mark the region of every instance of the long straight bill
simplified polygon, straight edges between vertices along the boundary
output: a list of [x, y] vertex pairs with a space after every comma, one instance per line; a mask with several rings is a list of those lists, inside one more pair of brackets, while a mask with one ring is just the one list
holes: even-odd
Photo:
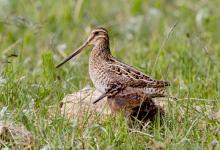
[[88, 44], [88, 41], [87, 41], [75, 51], [69, 56], [56, 66], [56, 68], [58, 68], [64, 64], [72, 58], [79, 54]]

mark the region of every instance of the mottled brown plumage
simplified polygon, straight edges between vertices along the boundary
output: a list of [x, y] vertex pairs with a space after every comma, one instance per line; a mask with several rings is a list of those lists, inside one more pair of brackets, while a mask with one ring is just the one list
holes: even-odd
[[[150, 98], [161, 97], [169, 96], [167, 92], [166, 87], [170, 85], [169, 82], [161, 80], [156, 80], [152, 78], [132, 67], [114, 58], [111, 53], [109, 46], [109, 38], [107, 30], [101, 27], [98, 27], [92, 31], [87, 40], [83, 45], [79, 48], [70, 56], [58, 65], [57, 67], [59, 67], [69, 60], [73, 57], [80, 53], [88, 44], [93, 46], [89, 59], [89, 71], [90, 77], [96, 89], [103, 93], [95, 102], [97, 102], [106, 96], [110, 99], [118, 95], [118, 99], [122, 99], [120, 98], [126, 99], [126, 95], [128, 100], [127, 102], [121, 102], [125, 105], [122, 107], [130, 107], [139, 106], [142, 100], [146, 100], [146, 97]], [[120, 106], [118, 104], [115, 108]], [[139, 99], [135, 100], [135, 97]]]

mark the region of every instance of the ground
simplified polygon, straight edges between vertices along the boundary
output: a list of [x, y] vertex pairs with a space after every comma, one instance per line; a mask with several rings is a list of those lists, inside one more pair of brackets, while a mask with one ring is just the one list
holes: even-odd
[[[46, 1], [24, 0], [20, 1], [14, 0], [0, 0], [0, 118], [1, 122], [9, 122], [13, 124], [23, 125], [33, 136], [32, 149], [58, 149], [84, 148], [93, 149], [146, 149], [150, 148], [183, 149], [208, 149], [214, 147], [219, 149], [220, 133], [220, 50], [220, 19], [219, 0], [205, 1], [194, 0], [190, 1], [180, 0], [150, 0], [146, 1], [138, 0], [115, 0], [109, 1], [95, 0], [91, 1], [87, 0]], [[156, 79], [164, 79], [171, 82], [170, 92], [179, 99], [173, 103], [165, 99], [168, 108], [163, 123], [151, 123], [141, 130], [134, 127], [135, 132], [130, 132], [125, 118], [121, 115], [96, 118], [88, 122], [89, 114], [82, 115], [85, 122], [79, 122], [75, 119], [67, 119], [60, 114], [59, 103], [65, 95], [75, 92], [87, 85], [92, 85], [88, 72], [88, 59], [91, 48], [87, 48], [85, 52], [59, 69], [55, 69], [55, 65], [87, 39], [89, 31], [97, 26], [103, 26], [109, 30], [112, 54], [119, 59], [137, 68]], [[9, 141], [0, 141], [0, 147], [11, 147], [13, 143]]]

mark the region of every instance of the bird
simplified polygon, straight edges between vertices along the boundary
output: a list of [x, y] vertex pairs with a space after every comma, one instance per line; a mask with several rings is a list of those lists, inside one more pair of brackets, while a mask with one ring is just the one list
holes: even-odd
[[[86, 41], [69, 56], [55, 67], [58, 68], [80, 53], [89, 45], [93, 47], [90, 53], [89, 60], [89, 74], [92, 81], [95, 87], [98, 91], [102, 93], [94, 102], [94, 104], [101, 100], [105, 97], [111, 99], [118, 95], [123, 95], [122, 93], [126, 91], [135, 91], [140, 92], [135, 94], [133, 92], [133, 97], [127, 99], [133, 100], [141, 96], [144, 97], [154, 98], [159, 97], [170, 97], [167, 87], [170, 86], [170, 82], [163, 80], [156, 80], [135, 68], [130, 65], [126, 64], [112, 56], [111, 49], [110, 51], [109, 37], [107, 29], [101, 27], [97, 27], [92, 30]], [[128, 93], [124, 95], [130, 95]], [[121, 96], [117, 96], [121, 99]], [[124, 96], [123, 99], [126, 99]]]

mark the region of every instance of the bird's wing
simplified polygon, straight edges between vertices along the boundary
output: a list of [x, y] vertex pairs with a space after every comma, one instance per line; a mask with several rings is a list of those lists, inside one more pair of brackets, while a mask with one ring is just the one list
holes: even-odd
[[156, 88], [169, 86], [171, 84], [167, 81], [161, 80], [156, 80], [150, 77], [134, 68], [115, 59], [112, 59], [112, 63], [109, 63], [108, 65], [109, 71], [113, 72], [128, 79], [128, 86], [133, 87], [143, 87]]
[[124, 89], [126, 87], [124, 86], [119, 82], [113, 82], [115, 83], [111, 83], [106, 86], [109, 88], [106, 89], [104, 93], [102, 93], [102, 95], [97, 98], [93, 103], [94, 104], [101, 100], [105, 97], [107, 96], [110, 97], [114, 96]]

